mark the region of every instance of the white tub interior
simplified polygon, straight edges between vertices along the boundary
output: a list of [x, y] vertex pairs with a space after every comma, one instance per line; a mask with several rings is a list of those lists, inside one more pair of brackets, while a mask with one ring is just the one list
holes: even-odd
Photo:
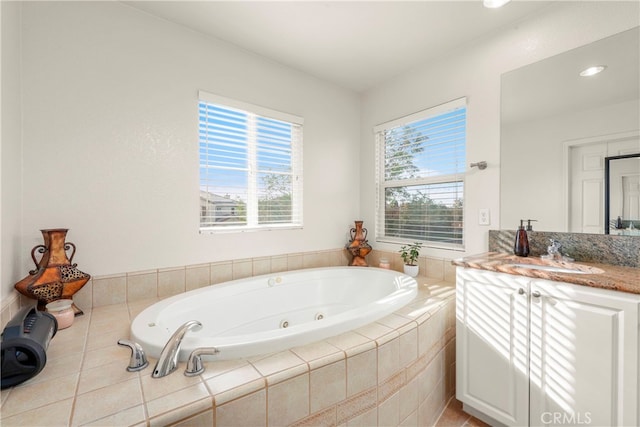
[[180, 360], [186, 360], [191, 351], [201, 347], [216, 347], [220, 352], [214, 358], [218, 360], [238, 358], [279, 351], [330, 337], [367, 324], [393, 312], [411, 301], [417, 293], [417, 283], [415, 279], [398, 272], [374, 268], [350, 267], [332, 267], [300, 270], [253, 277], [224, 283], [192, 291], [163, 300], [146, 309], [135, 318], [131, 326], [132, 339], [141, 344], [149, 356], [157, 358], [168, 339], [177, 328], [188, 320], [199, 320], [203, 326], [200, 330], [187, 332], [181, 347]]

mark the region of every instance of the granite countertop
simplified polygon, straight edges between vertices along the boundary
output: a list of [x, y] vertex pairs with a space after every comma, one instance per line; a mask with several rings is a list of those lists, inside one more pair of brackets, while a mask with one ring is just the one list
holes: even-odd
[[[519, 257], [512, 254], [497, 252], [488, 252], [480, 254], [453, 260], [452, 264], [458, 266], [544, 279], [569, 283], [636, 294], [640, 294], [640, 268], [588, 262], [572, 262], [545, 260], [539, 257]], [[554, 267], [565, 269], [581, 270], [581, 274], [566, 272], [560, 272], [515, 266], [515, 264], [524, 264]]]

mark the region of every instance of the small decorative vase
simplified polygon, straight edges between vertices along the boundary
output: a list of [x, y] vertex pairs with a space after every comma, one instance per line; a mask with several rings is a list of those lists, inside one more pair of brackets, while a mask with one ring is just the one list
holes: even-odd
[[355, 227], [350, 229], [350, 235], [351, 239], [345, 247], [351, 254], [353, 258], [350, 264], [352, 266], [368, 266], [365, 257], [371, 252], [372, 248], [368, 243], [366, 239], [367, 233], [367, 229], [363, 227], [363, 221], [355, 221]]
[[[43, 311], [48, 303], [61, 299], [69, 299], [87, 283], [91, 276], [76, 268], [77, 264], [71, 264], [77, 247], [73, 243], [65, 242], [68, 229], [42, 229], [44, 244], [35, 246], [31, 252], [32, 259], [36, 266], [34, 270], [29, 271], [29, 275], [14, 285], [16, 290], [26, 296], [38, 300], [38, 309]], [[79, 315], [84, 313], [72, 303], [74, 314]], [[43, 255], [38, 262], [36, 259], [35, 251]], [[68, 250], [72, 250], [70, 257], [66, 257]]]

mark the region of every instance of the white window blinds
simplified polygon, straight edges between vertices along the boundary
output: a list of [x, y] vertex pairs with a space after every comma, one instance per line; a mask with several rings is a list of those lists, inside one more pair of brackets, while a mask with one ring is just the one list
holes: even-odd
[[302, 118], [206, 93], [199, 92], [200, 217], [200, 230], [221, 231], [298, 227], [302, 226]]
[[466, 98], [457, 100], [392, 121], [375, 127], [377, 162], [377, 200], [376, 233], [377, 240], [395, 242], [418, 241], [425, 242], [431, 246], [449, 248], [462, 248], [464, 241], [463, 219], [464, 181], [466, 166]]

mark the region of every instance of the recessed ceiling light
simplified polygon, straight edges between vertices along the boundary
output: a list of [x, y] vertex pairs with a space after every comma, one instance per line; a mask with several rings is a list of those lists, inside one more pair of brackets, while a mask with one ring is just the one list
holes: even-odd
[[511, 0], [483, 0], [483, 5], [487, 8], [499, 8], [503, 6], [509, 2]]
[[603, 65], [599, 65], [597, 66], [593, 66], [581, 71], [579, 75], [583, 77], [587, 77], [595, 75], [605, 70], [607, 67]]

